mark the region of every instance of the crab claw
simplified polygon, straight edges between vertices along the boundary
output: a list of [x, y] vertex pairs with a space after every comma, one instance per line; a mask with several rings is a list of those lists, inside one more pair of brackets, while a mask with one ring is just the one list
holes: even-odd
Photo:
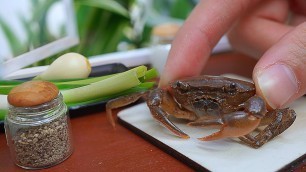
[[230, 137], [238, 137], [246, 135], [250, 133], [258, 127], [267, 110], [264, 101], [260, 97], [256, 96], [255, 96], [251, 98], [239, 107], [244, 109], [244, 111], [237, 111], [229, 114], [225, 114], [222, 119], [222, 123], [220, 131], [214, 133], [210, 135], [200, 138], [198, 139], [204, 141], [208, 141], [220, 139]]
[[185, 133], [181, 130], [175, 125], [166, 117], [168, 116], [161, 108], [155, 107], [151, 107], [151, 110], [150, 108], [153, 117], [165, 127], [169, 130], [174, 134], [184, 139], [188, 139], [191, 137]]
[[166, 91], [162, 89], [156, 89], [151, 92], [148, 97], [147, 104], [151, 112], [153, 118], [155, 119], [174, 134], [178, 136], [179, 137], [186, 139], [190, 138], [188, 135], [181, 130], [168, 119], [170, 113], [171, 114], [176, 114], [178, 118], [188, 116], [186, 117], [191, 118], [193, 117], [191, 113], [181, 110], [179, 110], [179, 108], [167, 91]]

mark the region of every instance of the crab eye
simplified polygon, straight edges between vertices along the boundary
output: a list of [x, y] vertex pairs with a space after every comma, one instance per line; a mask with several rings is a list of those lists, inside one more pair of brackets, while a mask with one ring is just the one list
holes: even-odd
[[231, 83], [226, 87], [225, 87], [224, 91], [226, 92], [224, 93], [229, 93], [231, 95], [235, 95], [237, 92], [237, 85], [235, 83]]
[[236, 84], [234, 83], [230, 83], [229, 88], [232, 89], [236, 90]]
[[179, 87], [180, 91], [185, 92], [189, 91], [189, 85], [180, 81], [178, 81], [177, 80], [176, 85], [178, 89]]

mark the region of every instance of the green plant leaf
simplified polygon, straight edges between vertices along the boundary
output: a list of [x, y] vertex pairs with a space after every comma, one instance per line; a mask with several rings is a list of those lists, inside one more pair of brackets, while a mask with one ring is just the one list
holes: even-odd
[[13, 53], [14, 56], [17, 56], [25, 52], [26, 51], [26, 47], [20, 41], [18, 37], [18, 35], [16, 35], [13, 29], [13, 28], [10, 27], [6, 21], [4, 21], [0, 16], [0, 27], [2, 30], [9, 44], [10, 48]]
[[[114, 15], [113, 15], [109, 17], [108, 18], [109, 23], [105, 26], [101, 25], [99, 30], [103, 30], [103, 32], [98, 32], [94, 40], [98, 45], [102, 45], [99, 47], [95, 47], [91, 50], [97, 54], [102, 51], [102, 53], [108, 53], [113, 52], [117, 50], [117, 46], [124, 36], [122, 31], [124, 28], [129, 26], [129, 21], [122, 18], [120, 18]], [[112, 21], [118, 21], [116, 22], [110, 22]], [[102, 46], [103, 44], [103, 48]]]
[[81, 0], [76, 2], [82, 5], [85, 5], [94, 7], [109, 11], [125, 17], [128, 18], [129, 18], [129, 14], [127, 10], [120, 4], [117, 2], [113, 0]]
[[[48, 0], [44, 1], [39, 1], [42, 3], [38, 3], [38, 7], [40, 8], [34, 8], [32, 19], [31, 23], [28, 24], [38, 23], [39, 27], [38, 31], [35, 36], [37, 37], [39, 42], [38, 43], [37, 45], [34, 45], [34, 47], [39, 47], [48, 43], [56, 39], [50, 34], [50, 33], [47, 27], [47, 14], [50, 8], [54, 3], [58, 1], [59, 0]], [[35, 7], [34, 5], [33, 7]]]
[[171, 17], [182, 19], [186, 19], [193, 8], [193, 4], [190, 3], [190, 1], [184, 0], [175, 0], [173, 3], [172, 8], [171, 6], [170, 13]]

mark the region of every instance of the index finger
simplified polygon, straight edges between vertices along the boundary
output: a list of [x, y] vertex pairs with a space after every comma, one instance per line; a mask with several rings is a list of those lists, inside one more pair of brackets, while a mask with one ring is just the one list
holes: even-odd
[[259, 2], [261, 0], [201, 0], [190, 15], [178, 33], [172, 45], [165, 68], [162, 75], [161, 74], [160, 86], [165, 86], [168, 82], [183, 77], [194, 76], [200, 74], [213, 48], [219, 40], [230, 28], [237, 19], [251, 6]]

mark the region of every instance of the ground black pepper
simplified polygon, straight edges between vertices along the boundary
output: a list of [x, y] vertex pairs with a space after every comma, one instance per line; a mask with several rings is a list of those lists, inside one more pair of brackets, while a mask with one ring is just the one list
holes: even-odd
[[34, 126], [26, 128], [22, 128], [17, 131], [15, 136], [12, 138], [15, 149], [16, 155], [16, 160], [19, 165], [27, 167], [37, 167], [48, 166], [56, 164], [60, 162], [71, 154], [71, 150], [69, 128], [67, 124], [68, 116], [63, 116], [56, 119], [49, 123], [44, 124], [39, 126]]
[[12, 139], [14, 143], [13, 143], [16, 154], [16, 161], [20, 166], [37, 168], [42, 167], [54, 165], [62, 161], [69, 156], [72, 150], [68, 124], [67, 120], [69, 120], [67, 116], [63, 116], [55, 119], [51, 122], [38, 126], [32, 126], [28, 128], [20, 128]]

